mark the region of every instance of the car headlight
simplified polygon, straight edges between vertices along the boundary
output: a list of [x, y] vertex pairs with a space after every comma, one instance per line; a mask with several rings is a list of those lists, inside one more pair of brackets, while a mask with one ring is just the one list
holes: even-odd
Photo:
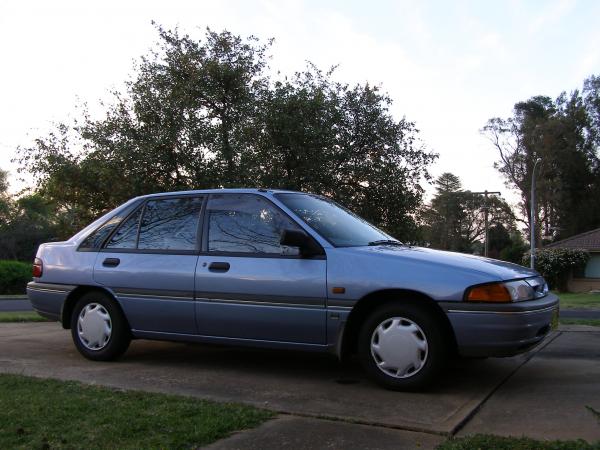
[[524, 280], [515, 281], [504, 283], [511, 296], [512, 301], [516, 302], [530, 300], [534, 299], [534, 291], [532, 287]]
[[493, 302], [497, 303], [508, 302], [517, 302], [531, 300], [545, 296], [549, 290], [547, 285], [542, 277], [536, 277], [534, 278], [504, 282], [485, 284], [471, 287], [466, 291], [465, 298], [466, 301], [480, 302]]
[[525, 280], [534, 290], [534, 298], [539, 298], [543, 297], [547, 294], [549, 289], [547, 284], [543, 277], [539, 276], [540, 277], [529, 278]]

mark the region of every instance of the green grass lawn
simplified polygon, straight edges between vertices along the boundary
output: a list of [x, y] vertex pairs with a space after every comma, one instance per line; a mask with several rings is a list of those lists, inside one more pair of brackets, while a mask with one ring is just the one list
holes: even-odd
[[33, 311], [16, 312], [11, 311], [9, 312], [0, 312], [0, 323], [28, 322], [45, 322], [50, 320], [45, 318]]
[[526, 438], [503, 437], [490, 435], [475, 435], [462, 438], [451, 439], [439, 445], [436, 450], [600, 450], [600, 442], [590, 444], [583, 440], [569, 441], [542, 441]]
[[590, 294], [592, 293], [558, 293], [554, 293], [559, 296], [560, 300], [560, 308], [569, 309], [600, 309], [600, 293]]
[[235, 431], [257, 426], [272, 417], [274, 413], [238, 404], [224, 404], [179, 396], [131, 391], [123, 391], [71, 382], [39, 379], [17, 375], [0, 375], [0, 449], [31, 449], [40, 448], [55, 449], [104, 448], [137, 449], [165, 448], [174, 449], [195, 449], [225, 437]]

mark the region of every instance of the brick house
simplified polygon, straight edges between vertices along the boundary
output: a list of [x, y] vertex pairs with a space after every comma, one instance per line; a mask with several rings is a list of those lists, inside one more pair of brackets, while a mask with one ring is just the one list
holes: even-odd
[[589, 251], [590, 257], [588, 262], [583, 270], [571, 274], [568, 283], [568, 290], [572, 292], [587, 292], [593, 290], [600, 290], [600, 228], [583, 233], [547, 245], [543, 248], [559, 248], [582, 249]]

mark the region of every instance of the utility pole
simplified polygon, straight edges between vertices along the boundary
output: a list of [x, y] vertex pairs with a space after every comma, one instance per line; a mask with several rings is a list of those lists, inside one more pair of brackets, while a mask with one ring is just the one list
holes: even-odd
[[484, 201], [484, 208], [483, 206], [484, 214], [484, 225], [485, 231], [484, 256], [486, 257], [488, 256], [489, 246], [488, 232], [489, 226], [489, 222], [488, 218], [489, 216], [488, 195], [500, 195], [502, 192], [494, 191], [488, 191], [486, 190], [482, 192], [472, 192], [472, 194], [477, 195], [484, 195], [485, 200]]
[[535, 190], [536, 174], [536, 169], [538, 165], [541, 161], [541, 158], [536, 158], [533, 168], [532, 173], [530, 205], [530, 266], [533, 270], [535, 267], [535, 251], [536, 247], [535, 244], [536, 222]]

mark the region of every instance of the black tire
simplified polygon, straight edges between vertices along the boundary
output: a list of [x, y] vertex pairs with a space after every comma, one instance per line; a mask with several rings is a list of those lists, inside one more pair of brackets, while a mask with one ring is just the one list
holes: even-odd
[[[388, 389], [395, 390], [412, 391], [421, 390], [432, 383], [446, 364], [449, 352], [448, 340], [444, 334], [444, 328], [434, 313], [428, 307], [422, 307], [412, 303], [389, 303], [383, 305], [371, 313], [366, 319], [361, 328], [358, 339], [358, 356], [362, 366], [372, 380]], [[420, 330], [410, 332], [422, 346], [423, 338], [426, 343], [426, 350], [416, 349], [421, 366], [412, 372], [408, 369], [407, 373], [400, 375], [404, 378], [396, 377], [380, 368], [376, 358], [381, 356], [373, 356], [377, 351], [371, 348], [372, 338], [376, 344], [380, 336], [374, 337], [375, 330], [381, 325], [385, 328], [392, 318], [403, 318], [407, 320], [397, 325], [410, 326], [410, 322], [417, 325]]]
[[[77, 302], [73, 310], [70, 323], [72, 338], [77, 349], [83, 356], [91, 360], [100, 361], [108, 361], [118, 359], [127, 349], [131, 340], [131, 334], [129, 326], [122, 312], [113, 299], [108, 295], [98, 291], [85, 293]], [[79, 318], [82, 312], [89, 304], [91, 308], [108, 314], [111, 332], [108, 339], [96, 345], [92, 342], [85, 343], [85, 339], [80, 336]], [[98, 307], [93, 307], [93, 305], [101, 305]]]

